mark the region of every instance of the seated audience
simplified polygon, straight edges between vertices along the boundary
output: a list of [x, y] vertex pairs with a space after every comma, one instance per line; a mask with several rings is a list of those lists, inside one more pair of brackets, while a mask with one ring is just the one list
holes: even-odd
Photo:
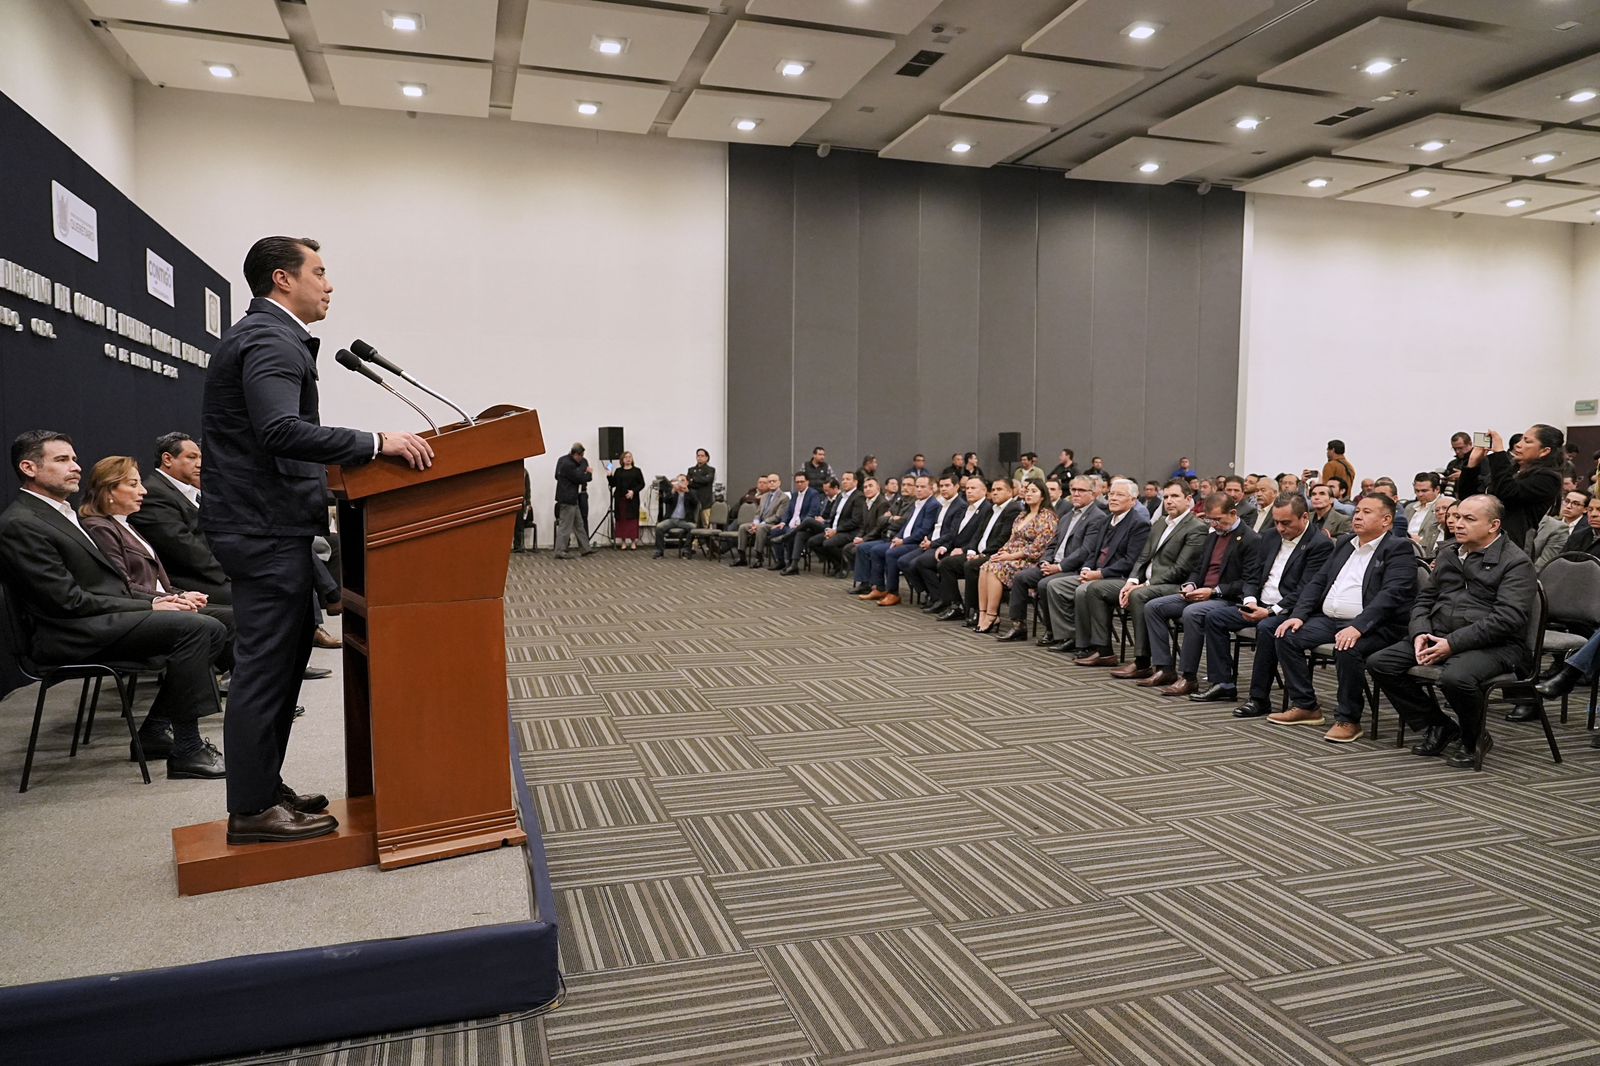
[[1393, 535], [1394, 508], [1387, 497], [1375, 494], [1360, 500], [1353, 521], [1353, 532], [1340, 538], [1323, 568], [1308, 579], [1289, 618], [1273, 630], [1274, 655], [1282, 668], [1290, 709], [1267, 716], [1273, 724], [1319, 726], [1326, 720], [1314, 689], [1307, 653], [1324, 644], [1333, 643], [1338, 695], [1334, 723], [1323, 739], [1344, 744], [1358, 738], [1366, 695], [1364, 676], [1367, 657], [1402, 638], [1417, 588], [1417, 556], [1408, 539]]
[[[1593, 684], [1600, 664], [1600, 631], [1596, 631], [1588, 640], [1582, 649], [1565, 659], [1558, 672], [1534, 687], [1541, 699], [1558, 700], [1569, 694], [1580, 685]], [[1590, 737], [1590, 747], [1600, 748], [1600, 731]]]
[[[1008, 604], [1009, 620], [1020, 625], [1026, 618], [1030, 592], [1037, 596], [1043, 596], [1040, 586], [1047, 580], [1055, 580], [1065, 573], [1076, 579], [1110, 514], [1097, 505], [1091, 479], [1079, 476], [1072, 481], [1067, 511], [1059, 519], [1055, 533], [1037, 564], [1018, 571], [1011, 581]], [[1040, 617], [1045, 620], [1037, 645], [1050, 648], [1058, 643], [1048, 628], [1048, 616], [1041, 610]], [[1070, 636], [1063, 641], [1071, 646]]]
[[1112, 481], [1107, 498], [1108, 520], [1084, 554], [1084, 562], [1076, 572], [1064, 572], [1042, 580], [1036, 593], [1043, 598], [1044, 614], [1048, 631], [1063, 641], [1055, 650], [1079, 658], [1087, 657], [1091, 649], [1078, 646], [1076, 621], [1077, 591], [1082, 584], [1107, 579], [1121, 579], [1129, 575], [1141, 555], [1151, 529], [1149, 518], [1137, 504], [1138, 485], [1128, 479], [1118, 478]]
[[[1024, 508], [1013, 523], [1010, 538], [980, 567], [978, 580], [979, 616], [978, 633], [993, 633], [1001, 639], [1026, 640], [1026, 629], [1023, 623], [1009, 623], [1003, 627], [998, 626], [999, 607], [1017, 573], [1037, 563], [1057, 530], [1059, 521], [1054, 511], [1045, 504], [1044, 492], [1037, 480], [1027, 479], [1020, 483], [1019, 492]], [[986, 626], [982, 620], [985, 614], [990, 620]]]
[[686, 476], [690, 489], [696, 499], [699, 509], [694, 517], [696, 524], [702, 527], [710, 527], [710, 514], [715, 498], [715, 485], [716, 469], [709, 464], [710, 454], [704, 448], [696, 450], [696, 463], [687, 470]]
[[1103, 481], [1108, 482], [1112, 480], [1110, 473], [1105, 469], [1103, 457], [1099, 456], [1092, 456], [1090, 466], [1086, 473], [1091, 477], [1097, 478]]
[[1312, 516], [1311, 521], [1312, 530], [1331, 539], [1335, 539], [1351, 530], [1351, 519], [1335, 507], [1336, 498], [1331, 485], [1319, 484], [1311, 487], [1309, 498]]
[[989, 511], [981, 526], [974, 522], [970, 527], [970, 540], [952, 548], [939, 565], [942, 600], [952, 605], [939, 619], [946, 621], [961, 621], [969, 628], [977, 628], [979, 597], [978, 588], [981, 565], [1008, 541], [1014, 524], [1024, 505], [1015, 495], [1009, 478], [997, 478], [988, 488]]
[[791, 495], [783, 489], [780, 475], [771, 473], [758, 478], [757, 514], [753, 521], [741, 526], [738, 531], [737, 550], [735, 558], [730, 563], [731, 567], [759, 565], [765, 553], [767, 537], [770, 531], [782, 524], [782, 517]]
[[1030, 451], [1023, 453], [1020, 457], [1020, 464], [1013, 473], [1012, 480], [1020, 486], [1023, 481], [1035, 481], [1043, 491], [1047, 477], [1045, 471], [1037, 465], [1037, 453]]
[[[791, 552], [797, 560], [802, 542], [795, 541], [801, 526], [821, 513], [823, 504], [821, 492], [811, 487], [808, 475], [801, 470], [795, 474], [793, 481], [794, 489], [789, 502], [779, 522], [768, 528], [767, 543], [772, 549], [772, 560], [768, 565], [769, 570], [782, 570], [789, 564]], [[823, 452], [819, 447], [814, 453], [814, 459]]]
[[681, 533], [679, 552], [680, 558], [688, 559], [691, 553], [690, 533], [696, 526], [700, 511], [699, 498], [691, 488], [687, 475], [679, 475], [672, 480], [672, 495], [661, 504], [664, 513], [655, 526], [654, 549], [653, 558], [663, 558], [666, 546], [666, 535], [675, 531]]
[[812, 542], [819, 534], [823, 533], [836, 516], [842, 500], [842, 486], [837, 476], [826, 480], [822, 487], [822, 505], [819, 513], [802, 521], [790, 539], [792, 550], [787, 564], [780, 572], [785, 576], [798, 576], [800, 572], [800, 563], [806, 556]]
[[[889, 500], [880, 492], [880, 484], [876, 478], [868, 478], [862, 492], [863, 509], [861, 527], [851, 541], [841, 549], [841, 568], [848, 567], [853, 572], [861, 545], [875, 541], [889, 538]], [[856, 595], [871, 591], [871, 586], [855, 580], [849, 590], [849, 594]]]
[[807, 543], [807, 548], [812, 554], [837, 566], [842, 564], [842, 553], [845, 546], [851, 543], [861, 527], [865, 503], [863, 495], [857, 490], [856, 474], [848, 472], [841, 476], [837, 501], [828, 504], [831, 509], [823, 529], [812, 534]]
[[1279, 475], [1275, 480], [1279, 493], [1302, 493], [1302, 483], [1300, 477], [1290, 472], [1286, 472]]
[[1600, 494], [1586, 498], [1586, 519], [1575, 527], [1564, 548], [1564, 552], [1579, 553], [1600, 556]]
[[1350, 498], [1351, 484], [1336, 476], [1326, 479], [1325, 483], [1329, 488], [1333, 502], [1333, 508], [1346, 517], [1354, 514], [1355, 506]]
[[1198, 480], [1199, 476], [1197, 471], [1193, 468], [1190, 458], [1186, 456], [1181, 456], [1175, 469], [1168, 478], [1175, 480]]
[[1276, 482], [1267, 478], [1261, 478], [1257, 483], [1254, 493], [1255, 509], [1250, 520], [1246, 524], [1259, 535], [1272, 526], [1272, 510], [1280, 493]]
[[1152, 675], [1149, 640], [1144, 608], [1151, 600], [1174, 593], [1199, 560], [1208, 529], [1205, 523], [1194, 515], [1187, 498], [1184, 480], [1174, 479], [1162, 488], [1162, 515], [1153, 521], [1139, 558], [1126, 579], [1106, 578], [1080, 584], [1075, 598], [1076, 647], [1089, 649], [1089, 653], [1074, 661], [1084, 667], [1119, 666], [1120, 660], [1112, 652], [1112, 622], [1115, 606], [1125, 609], [1132, 625], [1135, 658], [1132, 663], [1110, 672], [1115, 678], [1141, 680]]
[[963, 453], [957, 452], [952, 454], [950, 463], [941, 473], [941, 477], [948, 476], [959, 481], [966, 476], [965, 466]]
[[1415, 501], [1407, 521], [1407, 533], [1422, 559], [1431, 561], [1435, 556], [1441, 532], [1438, 516], [1438, 506], [1442, 498], [1440, 475], [1431, 471], [1422, 471], [1416, 475], [1413, 482]]
[[[1410, 614], [1409, 636], [1374, 654], [1367, 664], [1378, 686], [1410, 729], [1423, 731], [1422, 738], [1411, 750], [1421, 756], [1440, 755], [1455, 740], [1460, 746], [1445, 759], [1450, 766], [1480, 768], [1494, 742], [1486, 727], [1484, 682], [1497, 675], [1529, 668], [1524, 640], [1537, 585], [1531, 559], [1502, 532], [1500, 501], [1485, 494], [1462, 499], [1456, 521], [1456, 549], [1438, 554], [1433, 582], [1421, 591]], [[1453, 722], [1443, 713], [1435, 696], [1407, 671], [1418, 665], [1442, 669], [1437, 685], [1457, 719]]]
[[963, 471], [966, 476], [971, 477], [975, 476], [980, 477], [985, 477], [984, 473], [979, 463], [977, 452], [970, 451], [964, 454], [963, 460], [964, 466]]
[[1159, 481], [1144, 481], [1140, 503], [1145, 509], [1148, 515], [1153, 519], [1161, 512], [1163, 506], [1162, 495], [1162, 486]]
[[1552, 510], [1560, 498], [1561, 472], [1564, 438], [1562, 431], [1546, 424], [1533, 424], [1508, 451], [1497, 432], [1489, 431], [1490, 444], [1487, 449], [1473, 448], [1462, 470], [1457, 495], [1463, 498], [1482, 492], [1494, 495], [1504, 509], [1500, 533], [1525, 552], [1532, 547], [1531, 537], [1543, 516]]
[[930, 600], [924, 611], [940, 617], [949, 609], [965, 615], [959, 602], [945, 599], [946, 589], [940, 575], [941, 564], [956, 548], [965, 551], [976, 543], [979, 533], [986, 527], [992, 507], [988, 500], [988, 486], [979, 478], [963, 478], [960, 498], [963, 502], [958, 513], [954, 513], [954, 503], [941, 512], [941, 519], [946, 519], [938, 536], [931, 538], [929, 548], [918, 556], [908, 574], [908, 584], [912, 580], [909, 574], [916, 573], [916, 584], [926, 592]]
[[[1205, 501], [1205, 521], [1210, 529], [1186, 581], [1177, 592], [1151, 600], [1144, 609], [1153, 674], [1137, 683], [1145, 687], [1159, 687], [1164, 696], [1188, 696], [1200, 693], [1198, 675], [1201, 652], [1206, 643], [1208, 618], [1216, 612], [1243, 624], [1239, 609], [1247, 596], [1254, 599], [1261, 585], [1261, 561], [1256, 549], [1257, 535], [1239, 520], [1233, 499], [1224, 493], [1215, 493]], [[1222, 638], [1224, 664], [1214, 655], [1208, 663], [1211, 684], [1203, 693], [1205, 701], [1236, 698], [1227, 640]], [[1171, 623], [1181, 617], [1183, 630], [1182, 647], [1178, 664], [1173, 663]]]
[[941, 509], [941, 501], [934, 499], [930, 478], [923, 476], [902, 483], [912, 485], [911, 507], [898, 532], [887, 541], [877, 541], [859, 546], [856, 562], [856, 583], [867, 583], [870, 591], [860, 595], [860, 599], [876, 601], [879, 606], [895, 606], [901, 602], [898, 593], [901, 561], [918, 551], [931, 532]]
[[935, 571], [923, 565], [925, 560], [932, 555], [937, 562], [936, 547], [942, 543], [947, 532], [957, 529], [966, 511], [968, 501], [958, 492], [955, 479], [940, 477], [938, 481], [936, 501], [940, 507], [931, 531], [916, 544], [916, 550], [905, 554], [898, 563], [899, 572], [904, 575], [911, 591], [932, 597], [929, 579]]
[[201, 449], [189, 435], [176, 432], [163, 435], [156, 443], [156, 470], [144, 485], [147, 492], [141, 507], [127, 518], [130, 525], [153, 547], [177, 586], [204, 593], [212, 604], [232, 604], [232, 584], [213, 554], [199, 525], [199, 504], [202, 461]]
[[[853, 474], [856, 486], [862, 485], [868, 477], [874, 477], [878, 475], [879, 462], [876, 455], [869, 454], [864, 457], [861, 465]], [[844, 481], [841, 476], [841, 487]]]
[[[149, 717], [139, 733], [141, 745], [148, 740], [153, 757], [165, 743], [168, 778], [222, 778], [225, 772], [222, 754], [199, 734], [197, 719], [221, 710], [213, 670], [227, 643], [227, 628], [217, 619], [200, 614], [192, 601], [176, 595], [148, 596], [135, 593], [122, 573], [100, 552], [67, 501], [79, 490], [82, 475], [71, 440], [65, 434], [41, 430], [21, 433], [11, 445], [11, 467], [21, 484], [19, 496], [0, 515], [0, 574], [30, 620], [29, 653], [43, 665], [103, 661], [145, 663], [164, 672]], [[170, 739], [160, 735], [150, 721], [171, 723]]]
[[1070, 499], [1067, 498], [1064, 483], [1057, 477], [1048, 477], [1045, 482], [1046, 496], [1045, 505], [1057, 514], [1058, 519], [1064, 516], [1071, 507]]
[[902, 480], [906, 477], [914, 477], [927, 476], [933, 479], [933, 472], [927, 468], [925, 455], [920, 452], [914, 455], [911, 467], [902, 475]]
[[1462, 470], [1464, 469], [1473, 449], [1471, 433], [1459, 430], [1450, 437], [1450, 446], [1454, 457], [1443, 467], [1442, 486], [1451, 497], [1459, 497], [1456, 487]]
[[1235, 512], [1241, 520], [1249, 524], [1256, 514], [1258, 506], [1254, 498], [1246, 493], [1244, 479], [1236, 475], [1226, 475], [1221, 479], [1219, 490], [1229, 497], [1234, 502]]

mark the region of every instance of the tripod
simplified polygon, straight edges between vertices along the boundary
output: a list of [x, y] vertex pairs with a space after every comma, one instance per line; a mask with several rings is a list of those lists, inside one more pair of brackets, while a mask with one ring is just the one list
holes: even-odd
[[606, 528], [608, 542], [614, 545], [616, 541], [615, 534], [615, 508], [614, 497], [611, 501], [607, 511], [589, 533], [591, 543], [601, 528]]

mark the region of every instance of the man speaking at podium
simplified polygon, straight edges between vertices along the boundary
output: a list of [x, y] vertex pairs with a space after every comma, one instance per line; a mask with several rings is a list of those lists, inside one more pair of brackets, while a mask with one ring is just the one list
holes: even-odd
[[299, 840], [331, 833], [338, 827], [324, 796], [296, 794], [280, 778], [300, 685], [314, 634], [312, 538], [327, 531], [325, 464], [361, 465], [381, 454], [400, 457], [419, 470], [430, 465], [434, 454], [425, 439], [410, 433], [376, 433], [320, 425], [316, 361], [319, 344], [306, 327], [326, 317], [332, 291], [316, 240], [275, 236], [257, 241], [247, 253], [242, 270], [253, 297], [247, 314], [227, 330], [207, 373], [201, 429], [207, 462], [200, 520], [215, 556], [232, 580], [237, 634], [234, 666], [224, 724], [229, 845]]

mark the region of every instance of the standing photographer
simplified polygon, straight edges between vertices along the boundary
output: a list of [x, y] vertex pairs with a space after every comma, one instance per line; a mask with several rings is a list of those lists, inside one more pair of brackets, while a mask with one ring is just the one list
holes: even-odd
[[558, 459], [555, 467], [557, 523], [554, 544], [555, 558], [561, 559], [572, 558], [567, 549], [569, 540], [575, 538], [582, 555], [586, 556], [594, 552], [583, 517], [581, 505], [587, 494], [587, 485], [593, 479], [582, 442], [575, 442], [567, 455]]

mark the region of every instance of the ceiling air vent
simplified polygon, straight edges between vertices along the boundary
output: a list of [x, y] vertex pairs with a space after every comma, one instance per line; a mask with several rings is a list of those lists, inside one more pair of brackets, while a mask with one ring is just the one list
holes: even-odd
[[895, 74], [910, 77], [919, 77], [935, 63], [943, 57], [946, 53], [930, 50], [922, 50], [913, 55], [910, 60]]
[[1349, 120], [1360, 117], [1371, 112], [1373, 108], [1362, 106], [1358, 106], [1317, 122], [1316, 125], [1328, 127], [1337, 125]]

